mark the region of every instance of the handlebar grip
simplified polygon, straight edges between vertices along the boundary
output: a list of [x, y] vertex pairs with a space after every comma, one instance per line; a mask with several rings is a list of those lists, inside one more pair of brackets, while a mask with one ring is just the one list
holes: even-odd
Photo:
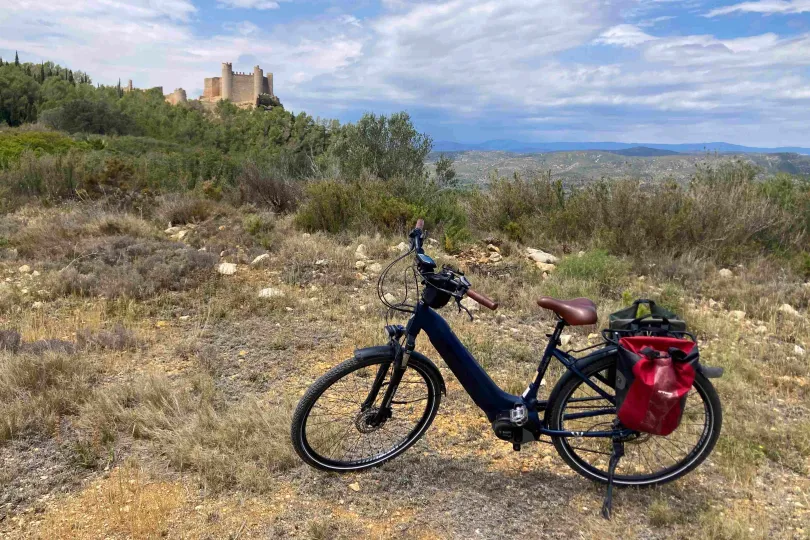
[[422, 230], [424, 230], [424, 220], [421, 218], [419, 218], [416, 223], [415, 229]]
[[478, 303], [487, 308], [491, 310], [496, 310], [499, 306], [499, 304], [482, 294], [478, 293], [471, 289], [467, 289], [466, 295], [471, 298]]

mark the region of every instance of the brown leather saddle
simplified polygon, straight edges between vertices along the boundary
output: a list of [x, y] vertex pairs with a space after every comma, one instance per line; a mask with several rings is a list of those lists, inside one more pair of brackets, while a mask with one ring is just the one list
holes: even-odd
[[578, 298], [570, 300], [562, 300], [543, 296], [536, 301], [539, 306], [553, 311], [570, 326], [588, 325], [596, 323], [598, 318], [596, 304], [592, 301], [586, 298]]

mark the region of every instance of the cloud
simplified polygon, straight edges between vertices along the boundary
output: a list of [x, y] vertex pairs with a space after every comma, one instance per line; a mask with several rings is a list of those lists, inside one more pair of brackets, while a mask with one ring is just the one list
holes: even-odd
[[[236, 70], [245, 71], [257, 63], [274, 75], [275, 89], [287, 107], [317, 116], [350, 119], [365, 111], [388, 112], [409, 109], [420, 128], [464, 140], [502, 137], [581, 140], [606, 139], [673, 142], [707, 137], [759, 145], [806, 144], [806, 127], [810, 120], [810, 34], [785, 35], [769, 32], [730, 38], [706, 34], [666, 35], [643, 23], [677, 12], [646, 10], [641, 17], [627, 15], [638, 6], [637, 0], [448, 0], [425, 2], [384, 0], [375, 16], [339, 7], [290, 22], [269, 24], [267, 15], [257, 13], [248, 20], [218, 25], [219, 31], [202, 33], [198, 21], [222, 16], [223, 11], [198, 9], [189, 1], [122, 0], [50, 1], [21, 0], [0, 10], [0, 51], [20, 50], [21, 59], [50, 59], [88, 72], [103, 84], [132, 78], [136, 86], [199, 89], [204, 78], [218, 75], [221, 61], [233, 61]], [[666, 10], [680, 9], [681, 3], [667, 3]]]
[[636, 26], [628, 24], [621, 24], [613, 27], [602, 33], [595, 42], [608, 45], [613, 45], [625, 47], [634, 47], [653, 40], [654, 38], [642, 31]]
[[278, 2], [270, 0], [218, 0], [217, 5], [220, 7], [230, 8], [251, 9], [261, 10], [276, 9], [280, 7]]
[[746, 2], [714, 9], [708, 12], [705, 16], [709, 18], [739, 12], [746, 13], [775, 14], [794, 14], [810, 12], [810, 0], [762, 0], [756, 1]]

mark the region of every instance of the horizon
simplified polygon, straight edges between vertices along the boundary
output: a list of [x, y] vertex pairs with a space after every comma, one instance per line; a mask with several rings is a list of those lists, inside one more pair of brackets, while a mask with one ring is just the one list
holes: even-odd
[[807, 0], [701, 0], [640, 2], [635, 0], [467, 1], [432, 3], [385, 0], [346, 4], [330, 0], [174, 0], [158, 3], [148, 0], [89, 0], [78, 5], [64, 0], [36, 0], [6, 6], [0, 16], [0, 57], [7, 61], [18, 50], [22, 61], [51, 61], [89, 74], [95, 82], [112, 85], [132, 79], [137, 88], [163, 87], [165, 93], [182, 86], [193, 99], [202, 93], [203, 78], [219, 76], [221, 62], [233, 62], [234, 71], [251, 71], [254, 64], [274, 74], [275, 91], [286, 108], [319, 117], [353, 122], [365, 112], [386, 113], [408, 110], [418, 128], [437, 140], [476, 144], [492, 140], [512, 140], [529, 143], [615, 141], [658, 141], [651, 144], [691, 144], [712, 140], [759, 148], [810, 147], [806, 127], [810, 122], [810, 5]]

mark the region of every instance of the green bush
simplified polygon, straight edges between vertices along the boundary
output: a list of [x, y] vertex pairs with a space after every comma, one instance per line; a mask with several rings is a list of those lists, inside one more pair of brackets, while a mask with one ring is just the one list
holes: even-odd
[[469, 199], [471, 222], [478, 231], [501, 231], [511, 239], [528, 243], [552, 241], [584, 247], [604, 249], [613, 254], [641, 257], [654, 253], [677, 257], [687, 254], [708, 258], [720, 264], [728, 264], [765, 253], [786, 253], [809, 249], [807, 231], [810, 226], [810, 183], [801, 180], [782, 177], [763, 183], [756, 181], [757, 169], [745, 162], [731, 162], [721, 166], [700, 168], [687, 186], [666, 182], [648, 185], [637, 181], [602, 181], [566, 191], [561, 184], [548, 177], [525, 179], [519, 176], [492, 179], [488, 190], [475, 192]]
[[38, 131], [26, 131], [13, 130], [0, 132], [0, 169], [6, 168], [19, 161], [23, 153], [29, 152], [36, 156], [57, 154], [63, 155], [73, 148], [87, 148], [88, 144], [79, 142], [61, 133]]
[[418, 218], [424, 218], [429, 229], [437, 236], [452, 229], [451, 234], [458, 240], [462, 238], [460, 234], [466, 225], [466, 216], [454, 192], [441, 190], [435, 183], [423, 178], [407, 180], [399, 179], [384, 181], [367, 178], [351, 182], [336, 180], [319, 181], [310, 183], [305, 190], [304, 202], [296, 216], [296, 224], [301, 228], [311, 231], [319, 230], [334, 233], [346, 230], [357, 232], [377, 231], [400, 234], [412, 228]]
[[577, 255], [564, 257], [559, 263], [546, 284], [550, 290], [564, 298], [575, 296], [587, 296], [620, 297], [623, 287], [628, 283], [630, 272], [630, 264], [626, 261], [611, 255], [603, 250], [597, 250]]
[[71, 133], [114, 134], [124, 135], [132, 133], [138, 128], [133, 119], [105, 100], [77, 99], [68, 102], [61, 106], [44, 112], [40, 116], [40, 122], [49, 127]]

